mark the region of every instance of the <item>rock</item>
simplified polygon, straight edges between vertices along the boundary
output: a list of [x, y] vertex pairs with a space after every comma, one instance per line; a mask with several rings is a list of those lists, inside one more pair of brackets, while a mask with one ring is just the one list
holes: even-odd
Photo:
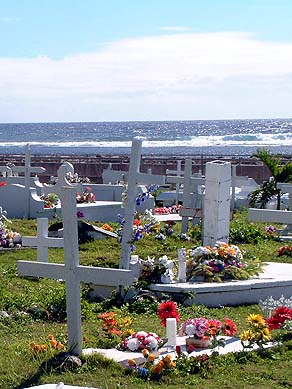
[[8, 318], [9, 316], [9, 314], [5, 311], [0, 311], [0, 318]]

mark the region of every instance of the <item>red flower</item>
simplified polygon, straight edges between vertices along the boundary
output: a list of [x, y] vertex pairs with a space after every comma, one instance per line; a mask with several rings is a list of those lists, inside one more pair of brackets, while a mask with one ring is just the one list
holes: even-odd
[[0, 187], [3, 187], [7, 185], [8, 184], [4, 181], [1, 181], [0, 183]]
[[237, 331], [237, 327], [235, 323], [231, 320], [227, 318], [225, 318], [224, 321], [223, 327], [222, 327], [224, 335], [227, 336], [233, 336], [235, 335]]
[[134, 225], [137, 226], [141, 225], [141, 220], [137, 219], [134, 220]]
[[281, 328], [287, 319], [288, 320], [292, 320], [292, 309], [288, 308], [284, 306], [281, 306], [276, 309], [271, 317], [272, 318], [266, 319], [266, 322], [270, 330], [277, 329]]
[[158, 315], [161, 320], [161, 325], [166, 326], [166, 319], [169, 318], [176, 318], [176, 321], [179, 322], [180, 318], [180, 316], [177, 309], [177, 305], [175, 302], [171, 301], [168, 301], [161, 303], [158, 308]]

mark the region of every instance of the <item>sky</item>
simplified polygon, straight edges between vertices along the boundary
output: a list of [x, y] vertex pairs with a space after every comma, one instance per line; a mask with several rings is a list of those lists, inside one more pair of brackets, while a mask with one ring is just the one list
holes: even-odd
[[0, 0], [0, 122], [134, 121], [139, 120], [195, 120], [263, 118], [292, 118], [292, 0]]

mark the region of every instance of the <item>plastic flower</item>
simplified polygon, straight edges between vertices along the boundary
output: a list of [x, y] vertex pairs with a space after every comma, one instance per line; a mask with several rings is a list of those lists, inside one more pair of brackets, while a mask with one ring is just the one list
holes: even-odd
[[247, 321], [251, 324], [256, 327], [262, 328], [266, 326], [266, 324], [264, 319], [261, 315], [257, 314], [250, 314], [247, 319]]
[[224, 321], [222, 328], [224, 336], [233, 336], [235, 335], [237, 331], [237, 327], [235, 323], [231, 320], [227, 318], [225, 318]]
[[178, 310], [177, 304], [175, 302], [171, 301], [168, 301], [161, 303], [158, 308], [158, 315], [161, 321], [161, 325], [166, 326], [166, 319], [169, 318], [176, 318], [176, 321], [179, 322], [180, 320], [180, 316]]
[[282, 328], [286, 320], [292, 320], [292, 309], [289, 308], [284, 306], [281, 306], [276, 309], [273, 314], [269, 319], [266, 319], [266, 323], [268, 326], [270, 331], [271, 330], [278, 329]]

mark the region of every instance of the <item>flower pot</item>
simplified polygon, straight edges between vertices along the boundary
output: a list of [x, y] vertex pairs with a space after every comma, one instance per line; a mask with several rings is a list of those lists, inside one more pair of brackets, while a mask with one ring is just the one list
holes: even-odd
[[211, 343], [211, 339], [209, 337], [205, 336], [201, 338], [196, 338], [192, 337], [190, 338], [186, 338], [186, 347], [190, 346], [191, 345], [196, 348], [207, 348], [209, 347]]

